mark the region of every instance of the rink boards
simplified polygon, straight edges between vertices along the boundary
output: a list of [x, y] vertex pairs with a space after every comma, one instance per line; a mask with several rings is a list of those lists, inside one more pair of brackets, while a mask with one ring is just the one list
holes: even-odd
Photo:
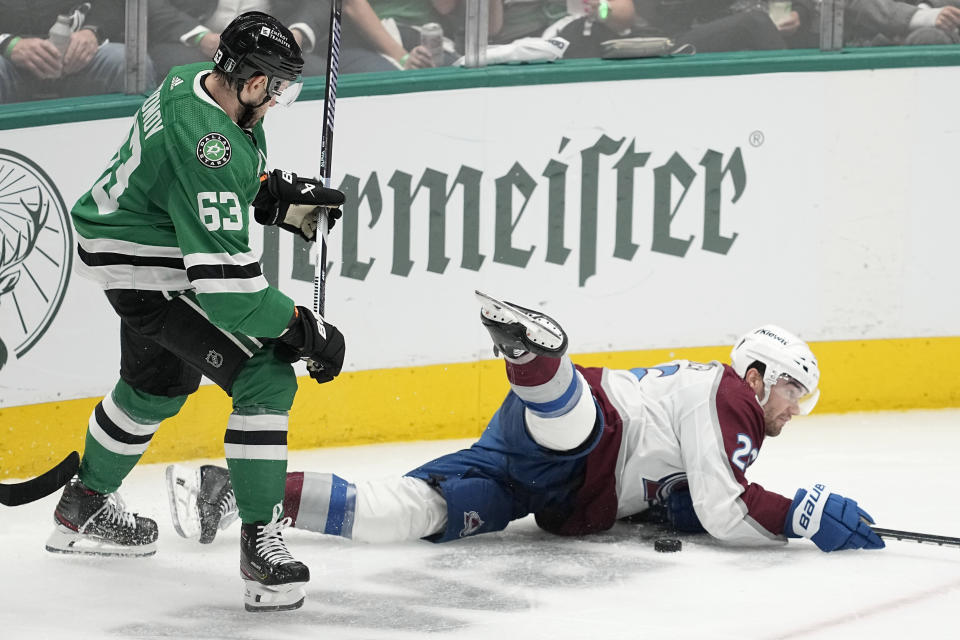
[[[785, 325], [812, 342], [823, 369], [821, 412], [960, 406], [950, 363], [959, 358], [954, 246], [960, 227], [955, 205], [953, 156], [960, 132], [941, 119], [918, 116], [915, 105], [936, 104], [944, 114], [960, 102], [954, 68], [920, 67], [732, 75], [720, 77], [613, 77], [573, 64], [577, 79], [528, 85], [501, 81], [493, 70], [476, 86], [439, 85], [426, 92], [347, 95], [338, 101], [333, 183], [349, 195], [344, 217], [331, 236], [327, 318], [342, 328], [349, 342], [343, 376], [322, 387], [303, 377], [291, 421], [291, 447], [477, 435], [507, 389], [478, 320], [473, 289], [541, 309], [560, 320], [571, 336], [571, 350], [583, 364], [630, 367], [677, 358], [726, 359], [733, 339], [766, 321]], [[118, 367], [117, 322], [97, 286], [74, 275], [68, 208], [96, 178], [130, 125], [127, 117], [11, 129], [0, 133], [0, 195], [5, 243], [36, 233], [35, 249], [0, 275], [19, 274], [12, 289], [0, 295], [0, 334], [6, 355], [0, 374], [0, 477], [30, 475], [72, 448], [81, 448], [87, 418], [99, 398], [113, 387]], [[219, 456], [229, 399], [208, 385], [156, 437], [146, 460]], [[318, 162], [321, 101], [307, 100], [267, 120], [272, 164], [312, 175]], [[252, 245], [269, 279], [304, 305], [312, 300], [312, 255], [289, 235], [253, 228]], [[38, 234], [27, 221], [40, 200], [50, 209]]]

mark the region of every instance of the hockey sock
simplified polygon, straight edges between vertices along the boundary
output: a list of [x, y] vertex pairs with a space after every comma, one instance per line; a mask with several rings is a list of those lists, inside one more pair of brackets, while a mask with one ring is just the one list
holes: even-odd
[[89, 420], [84, 453], [79, 472], [80, 479], [88, 488], [101, 493], [115, 492], [149, 446], [152, 437], [163, 420], [176, 414], [186, 400], [186, 396], [169, 397], [152, 395], [135, 389], [122, 380], [117, 383], [111, 394], [104, 398], [95, 408]]
[[520, 399], [526, 407], [525, 415], [529, 432], [537, 443], [552, 450], [563, 451], [574, 449], [583, 443], [592, 431], [596, 417], [596, 409], [588, 386], [567, 355], [556, 358], [525, 353], [517, 357], [505, 357], [507, 377], [512, 390]]
[[355, 485], [331, 473], [293, 472], [287, 475], [284, 502], [285, 515], [291, 518], [295, 527], [321, 533], [351, 538], [356, 508], [356, 489]]
[[361, 542], [380, 543], [414, 540], [436, 534], [444, 530], [447, 520], [447, 505], [442, 495], [425, 481], [412, 477], [388, 478], [354, 484], [331, 473], [292, 472], [287, 475], [286, 492], [284, 502], [285, 515], [292, 518], [294, 527], [325, 534], [335, 535]]
[[283, 501], [287, 461], [287, 432], [288, 416], [284, 413], [255, 412], [244, 415], [236, 410], [229, 418], [224, 440], [225, 453], [241, 521], [246, 523], [271, 521], [273, 506]]

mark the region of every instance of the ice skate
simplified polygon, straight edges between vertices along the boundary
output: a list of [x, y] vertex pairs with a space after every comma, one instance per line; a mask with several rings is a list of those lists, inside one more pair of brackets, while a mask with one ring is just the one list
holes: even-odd
[[118, 493], [101, 494], [87, 488], [76, 476], [66, 486], [54, 514], [56, 526], [46, 543], [46, 550], [57, 553], [113, 556], [148, 556], [155, 554], [158, 531], [155, 521], [127, 511]]
[[499, 301], [479, 291], [474, 292], [481, 305], [481, 321], [490, 334], [496, 349], [508, 357], [517, 357], [526, 351], [540, 356], [559, 357], [565, 353], [568, 345], [567, 336], [558, 323], [544, 314], [510, 303]]
[[213, 543], [218, 529], [226, 529], [238, 516], [237, 504], [227, 468], [210, 465], [204, 465], [197, 469], [175, 464], [167, 467], [165, 472], [168, 498], [174, 527], [178, 534], [186, 538], [198, 538], [201, 544]]
[[280, 519], [282, 505], [278, 504], [274, 507], [272, 520], [268, 523], [243, 523], [241, 533], [241, 572], [245, 585], [245, 610], [253, 612], [278, 611], [297, 609], [303, 604], [305, 597], [304, 584], [309, 581], [309, 569], [290, 555], [282, 538], [282, 530], [291, 524], [290, 518]]

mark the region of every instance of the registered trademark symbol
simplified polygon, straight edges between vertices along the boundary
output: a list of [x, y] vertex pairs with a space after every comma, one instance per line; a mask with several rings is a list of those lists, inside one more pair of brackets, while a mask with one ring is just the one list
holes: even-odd
[[749, 142], [752, 146], [757, 147], [763, 145], [765, 139], [764, 135], [761, 131], [757, 130], [752, 132], [749, 137]]

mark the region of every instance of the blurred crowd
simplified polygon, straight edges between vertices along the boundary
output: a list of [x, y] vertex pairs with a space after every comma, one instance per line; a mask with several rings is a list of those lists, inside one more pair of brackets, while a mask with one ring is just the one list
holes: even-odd
[[[669, 38], [674, 46], [688, 45], [686, 51], [707, 52], [819, 47], [820, 0], [488, 0], [489, 45], [510, 51], [511, 45], [563, 38], [565, 58], [602, 56], [602, 42], [619, 38]], [[124, 0], [0, 0], [0, 103], [125, 91]], [[340, 73], [401, 71], [457, 64], [465, 47], [465, 0], [344, 0]], [[271, 13], [290, 26], [304, 51], [306, 76], [325, 74], [330, 15], [330, 0], [147, 0], [147, 84], [154, 87], [173, 66], [210, 59], [218, 47], [220, 31], [237, 15], [250, 9]], [[844, 12], [844, 45], [848, 47], [959, 43], [960, 0], [846, 0]], [[514, 60], [523, 60], [523, 48], [518, 48]]]

